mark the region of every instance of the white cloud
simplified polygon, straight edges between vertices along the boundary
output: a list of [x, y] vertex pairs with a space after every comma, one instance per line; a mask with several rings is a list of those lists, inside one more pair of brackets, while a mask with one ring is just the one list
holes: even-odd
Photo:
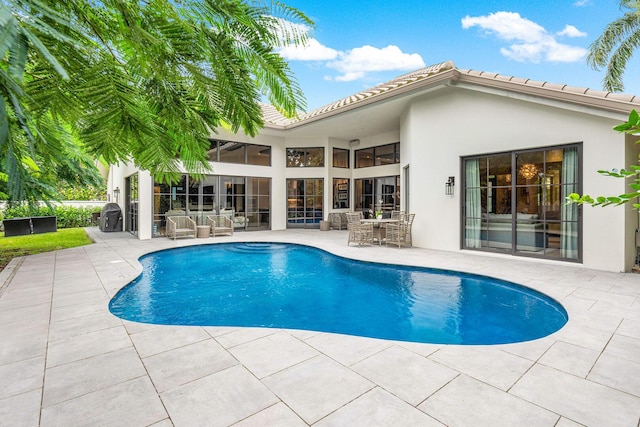
[[340, 81], [351, 81], [363, 78], [368, 72], [409, 70], [413, 70], [426, 66], [420, 54], [409, 54], [402, 52], [399, 47], [392, 45], [382, 48], [378, 48], [367, 45], [344, 52], [341, 52], [336, 60], [327, 63], [327, 67], [335, 69], [342, 74], [334, 79]]
[[[462, 19], [462, 27], [466, 29], [476, 26], [482, 29], [488, 34], [494, 34], [500, 39], [514, 43], [507, 47], [500, 48], [500, 53], [509, 58], [521, 62], [528, 61], [536, 63], [541, 61], [556, 62], [575, 62], [580, 60], [586, 55], [587, 50], [578, 46], [572, 46], [560, 43], [541, 26], [533, 21], [521, 17], [518, 13], [510, 12], [497, 12], [484, 16], [473, 17], [467, 16]], [[572, 37], [582, 36], [583, 34], [573, 26], [567, 25], [561, 35]]]
[[560, 36], [575, 37], [586, 37], [587, 35], [588, 34], [579, 30], [574, 26], [570, 25], [566, 25], [564, 29], [556, 34]]
[[323, 45], [314, 38], [308, 40], [307, 44], [304, 46], [293, 46], [291, 45], [278, 50], [279, 54], [288, 60], [313, 61], [322, 61], [331, 60], [337, 58], [339, 54], [338, 51]]
[[578, 0], [574, 2], [573, 5], [577, 7], [582, 7], [590, 5], [592, 3], [591, 0]]

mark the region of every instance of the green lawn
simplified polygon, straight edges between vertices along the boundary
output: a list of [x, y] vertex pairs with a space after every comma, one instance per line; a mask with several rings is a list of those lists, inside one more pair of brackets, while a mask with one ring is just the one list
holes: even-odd
[[66, 229], [61, 229], [55, 232], [21, 236], [4, 237], [4, 233], [0, 233], [0, 271], [6, 266], [12, 258], [27, 255], [86, 245], [93, 243], [82, 228], [70, 228]]

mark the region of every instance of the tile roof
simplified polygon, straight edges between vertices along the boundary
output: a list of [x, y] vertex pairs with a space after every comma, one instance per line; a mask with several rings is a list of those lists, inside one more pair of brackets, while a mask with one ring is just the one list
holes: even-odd
[[469, 69], [458, 69], [452, 61], [448, 61], [429, 66], [398, 77], [390, 81], [346, 97], [308, 112], [302, 113], [297, 118], [287, 118], [282, 115], [272, 105], [262, 104], [263, 116], [266, 126], [273, 127], [285, 127], [328, 116], [384, 98], [422, 87], [432, 80], [436, 80], [436, 76], [447, 77], [453, 84], [466, 83], [497, 88], [539, 96], [544, 98], [561, 100], [611, 111], [627, 113], [632, 108], [640, 108], [640, 96], [602, 91], [528, 79]]

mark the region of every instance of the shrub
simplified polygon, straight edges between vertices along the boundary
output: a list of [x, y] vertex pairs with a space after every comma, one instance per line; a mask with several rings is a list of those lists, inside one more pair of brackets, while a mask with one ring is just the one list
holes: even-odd
[[7, 219], [23, 217], [40, 216], [57, 216], [57, 228], [67, 228], [86, 227], [91, 225], [91, 219], [92, 213], [101, 211], [101, 207], [81, 207], [65, 206], [61, 205], [52, 207], [46, 206], [31, 207], [27, 205], [16, 205], [5, 208], [0, 214], [0, 219]]

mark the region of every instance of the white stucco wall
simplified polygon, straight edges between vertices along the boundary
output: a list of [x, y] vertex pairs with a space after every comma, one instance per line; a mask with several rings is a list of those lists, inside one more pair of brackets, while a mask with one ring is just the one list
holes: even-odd
[[[417, 213], [413, 229], [415, 246], [453, 251], [460, 250], [461, 186], [461, 157], [466, 156], [583, 142], [583, 192], [593, 195], [624, 193], [624, 181], [599, 176], [596, 170], [622, 166], [625, 160], [625, 138], [611, 129], [625, 117], [608, 118], [557, 108], [551, 105], [543, 105], [527, 100], [453, 87], [413, 103], [405, 113], [401, 122], [401, 167], [410, 162], [411, 180], [411, 211]], [[583, 207], [583, 264], [587, 267], [613, 271], [625, 271], [625, 209], [606, 209]], [[448, 176], [456, 176], [455, 196], [445, 196], [444, 185]]]

